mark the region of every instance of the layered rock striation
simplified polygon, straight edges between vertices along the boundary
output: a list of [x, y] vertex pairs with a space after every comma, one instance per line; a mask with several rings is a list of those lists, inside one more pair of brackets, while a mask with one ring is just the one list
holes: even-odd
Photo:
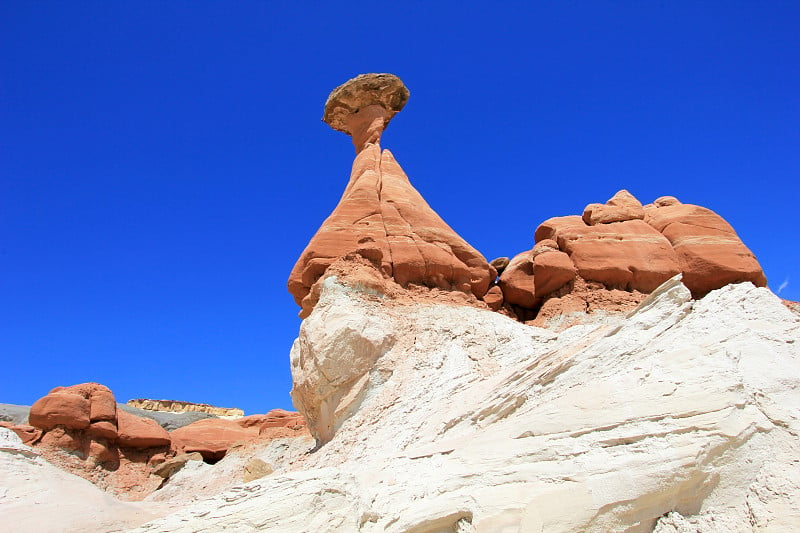
[[196, 412], [205, 413], [219, 417], [240, 417], [244, 416], [244, 411], [237, 408], [230, 408], [213, 406], [208, 404], [200, 404], [182, 401], [170, 400], [132, 399], [127, 402], [129, 406], [144, 410], [177, 413]]
[[[387, 74], [361, 75], [333, 91], [327, 103], [324, 120], [334, 128], [352, 135], [357, 151], [350, 179], [337, 206], [312, 238], [291, 272], [288, 283], [289, 291], [302, 308], [300, 316], [304, 318], [310, 314], [319, 296], [319, 289], [313, 287], [333, 262], [340, 258], [357, 255], [373, 263], [380, 272], [405, 287], [412, 284], [470, 293], [477, 298], [483, 297], [497, 273], [479, 253], [446, 224], [411, 184], [403, 170], [389, 150], [382, 150], [379, 144], [380, 135], [390, 119], [405, 103], [408, 93], [398, 78]], [[366, 123], [362, 120], [366, 113], [370, 116]]]

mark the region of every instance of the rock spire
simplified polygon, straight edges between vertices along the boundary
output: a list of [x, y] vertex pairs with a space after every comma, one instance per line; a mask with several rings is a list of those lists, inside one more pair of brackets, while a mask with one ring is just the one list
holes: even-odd
[[302, 309], [300, 317], [308, 316], [316, 303], [319, 293], [311, 289], [332, 263], [341, 258], [358, 256], [369, 261], [385, 275], [404, 287], [411, 284], [472, 294], [477, 298], [483, 297], [497, 273], [483, 256], [449, 227], [416, 190], [393, 155], [379, 146], [381, 134], [390, 120], [406, 103], [409, 93], [399, 78], [390, 74], [365, 74], [351, 80], [334, 90], [327, 100], [323, 120], [333, 128], [351, 135], [357, 152], [349, 181], [338, 205], [313, 237], [295, 265], [288, 280], [288, 289]]

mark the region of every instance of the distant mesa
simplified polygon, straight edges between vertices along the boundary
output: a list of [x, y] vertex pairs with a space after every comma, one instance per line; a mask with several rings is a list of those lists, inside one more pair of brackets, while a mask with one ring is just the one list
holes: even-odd
[[221, 417], [239, 417], [244, 416], [244, 411], [234, 407], [229, 408], [223, 407], [218, 407], [207, 404], [201, 404], [182, 401], [170, 400], [136, 399], [131, 399], [126, 404], [132, 407], [152, 411], [177, 413], [194, 412], [199, 412]]
[[289, 291], [302, 308], [300, 316], [304, 318], [310, 314], [319, 296], [317, 283], [335, 261], [344, 258], [369, 262], [384, 277], [404, 287], [412, 285], [459, 292], [481, 299], [496, 277], [496, 271], [483, 256], [446, 224], [412, 185], [400, 165], [389, 151], [381, 149], [379, 142], [386, 125], [405, 105], [409, 93], [399, 78], [390, 74], [365, 74], [349, 81], [333, 91], [327, 101], [323, 120], [333, 128], [351, 135], [357, 151], [350, 178], [338, 205], [312, 238], [291, 272], [288, 282]]

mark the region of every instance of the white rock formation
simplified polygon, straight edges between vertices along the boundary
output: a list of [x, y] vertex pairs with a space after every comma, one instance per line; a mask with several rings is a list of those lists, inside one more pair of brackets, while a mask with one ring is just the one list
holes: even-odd
[[41, 458], [36, 451], [22, 443], [15, 433], [5, 428], [0, 428], [0, 531], [20, 533], [111, 531], [135, 527], [160, 515], [159, 508], [153, 505], [145, 506], [138, 503], [120, 502], [85, 479], [63, 471]]
[[627, 317], [606, 317], [602, 323], [575, 326], [559, 333], [518, 324], [496, 313], [448, 305], [404, 306], [342, 286], [330, 277], [312, 315], [306, 319], [292, 353], [296, 403], [306, 414], [321, 447], [286, 470], [235, 488], [146, 525], [137, 531], [360, 531], [367, 532], [502, 531], [547, 532], [598, 531], [788, 531], [800, 529], [800, 319], [787, 310], [771, 292], [746, 284], [727, 286], [696, 302], [677, 279], [665, 284]]

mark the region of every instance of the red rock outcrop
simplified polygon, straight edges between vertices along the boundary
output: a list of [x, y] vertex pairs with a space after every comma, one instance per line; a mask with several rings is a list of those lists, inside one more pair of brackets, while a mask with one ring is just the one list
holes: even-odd
[[537, 228], [535, 235], [537, 242], [546, 239], [556, 241], [560, 249], [568, 254], [581, 277], [588, 281], [597, 281], [613, 288], [650, 292], [680, 271], [677, 257], [668, 240], [644, 221], [637, 219], [588, 226], [580, 216], [550, 218]]
[[510, 304], [531, 309], [535, 307], [537, 302], [535, 292], [533, 273], [533, 262], [531, 256], [531, 251], [525, 251], [513, 257], [505, 268], [499, 279], [499, 285], [502, 291], [504, 302]]
[[119, 410], [117, 419], [118, 427], [118, 432], [117, 441], [120, 446], [132, 448], [149, 448], [154, 447], [169, 446], [171, 442], [170, 434], [154, 420], [141, 417]]
[[170, 435], [154, 421], [117, 410], [115, 397], [107, 387], [96, 383], [85, 383], [68, 387], [57, 387], [31, 407], [28, 422], [42, 434], [33, 441], [45, 458], [67, 470], [86, 478], [121, 497], [133, 500], [141, 499], [159, 486], [160, 481], [151, 475], [151, 462], [163, 459], [169, 451]]
[[661, 197], [645, 209], [645, 222], [664, 235], [670, 242], [676, 253], [683, 276], [683, 282], [695, 296], [701, 296], [715, 289], [730, 283], [749, 281], [758, 286], [766, 286], [766, 278], [756, 258], [740, 239], [732, 227], [721, 217], [709, 209], [697, 205], [683, 204], [673, 197]]
[[[282, 437], [299, 437], [309, 435], [300, 413], [276, 409], [264, 415], [254, 415], [231, 420], [213, 418], [198, 421], [169, 433], [154, 420], [138, 416], [117, 408], [115, 397], [107, 387], [96, 383], [85, 383], [68, 387], [58, 387], [33, 404], [29, 414], [30, 426], [0, 423], [17, 433], [26, 444], [36, 447], [43, 457], [62, 468], [85, 478], [123, 499], [140, 500], [155, 490], [162, 484], [166, 467], [159, 467], [179, 452], [200, 452], [205, 460], [213, 462], [222, 458], [230, 447], [238, 443]], [[178, 409], [175, 405], [186, 402], [170, 402], [168, 407]]]
[[[300, 413], [275, 409], [264, 415], [252, 415], [235, 420], [217, 419], [200, 420], [174, 430], [171, 434], [173, 450], [178, 453], [199, 452], [206, 461], [213, 462], [220, 460], [232, 446], [265, 437], [274, 438], [281, 436], [297, 436], [301, 434], [307, 434], [305, 421]], [[289, 431], [274, 431], [279, 428]]]
[[642, 204], [632, 195], [626, 190], [620, 190], [609, 200], [604, 204], [590, 204], [586, 206], [582, 218], [587, 225], [593, 225], [605, 223], [619, 222], [644, 218], [644, 212]]
[[[378, 142], [384, 127], [405, 102], [408, 94], [399, 88], [402, 84], [396, 77], [386, 74], [361, 76], [334, 90], [326, 105], [325, 120], [334, 128], [352, 135], [357, 152], [349, 182], [339, 203], [311, 240], [292, 270], [288, 283], [289, 291], [302, 308], [300, 317], [308, 316], [316, 303], [317, 296], [311, 288], [333, 262], [350, 254], [358, 254], [374, 263], [382, 272], [404, 287], [414, 284], [440, 289], [470, 292], [477, 298], [482, 298], [496, 277], [496, 272], [479, 253], [450, 228], [426, 202], [411, 184], [403, 170], [388, 150], [381, 150]], [[372, 77], [377, 77], [375, 84], [371, 84]]]
[[[576, 269], [570, 257], [565, 253], [549, 245], [554, 241], [543, 241], [543, 243], [537, 243], [532, 252], [533, 260], [533, 269], [535, 296], [541, 298], [559, 289], [574, 280], [576, 276]], [[539, 246], [545, 242], [547, 246]]]
[[258, 437], [258, 429], [242, 427], [236, 421], [212, 418], [197, 421], [173, 431], [171, 435], [174, 448], [178, 453], [188, 453], [197, 452], [201, 454], [206, 461], [215, 462], [222, 458], [230, 447], [237, 443], [250, 441]]
[[534, 249], [515, 256], [499, 279], [507, 303], [529, 310], [525, 312], [515, 309], [516, 316], [522, 320], [534, 313], [549, 321], [560, 313], [569, 314], [581, 309], [591, 312], [606, 309], [612, 312], [626, 310], [675, 274], [683, 273], [683, 281], [696, 298], [729, 283], [749, 281], [760, 287], [767, 282], [756, 259], [740, 240], [731, 226], [713, 211], [699, 206], [684, 204], [674, 197], [664, 196], [645, 207], [627, 191], [621, 190], [605, 204], [588, 204], [582, 216], [565, 216], [548, 219], [536, 229]]

